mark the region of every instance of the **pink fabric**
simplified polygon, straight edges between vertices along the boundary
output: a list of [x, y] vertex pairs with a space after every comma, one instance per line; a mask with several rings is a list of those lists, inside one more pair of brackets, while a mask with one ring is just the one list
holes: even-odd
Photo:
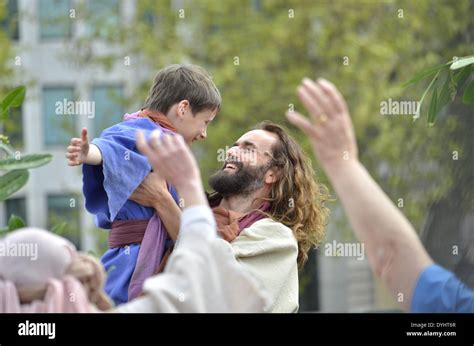
[[16, 286], [10, 281], [0, 281], [0, 313], [91, 313], [97, 311], [89, 302], [82, 285], [78, 280], [71, 276], [65, 276], [62, 280], [52, 279], [49, 280], [44, 298], [40, 300], [35, 300], [31, 303], [21, 304]]
[[[6, 249], [17, 248], [29, 248], [31, 253], [26, 255], [11, 254], [2, 257], [0, 261], [0, 313], [6, 313], [29, 312], [33, 313], [42, 312], [92, 312], [96, 311], [89, 302], [87, 295], [81, 283], [75, 278], [65, 274], [68, 268], [78, 255], [73, 244], [67, 240], [52, 233], [44, 230], [33, 228], [23, 228], [15, 231], [0, 239], [0, 246]], [[20, 303], [20, 292], [31, 292], [37, 290], [45, 290], [44, 297], [25, 304]]]
[[129, 301], [139, 296], [142, 291], [142, 287], [145, 280], [153, 275], [159, 266], [164, 253], [167, 234], [167, 232], [160, 218], [155, 213], [154, 216], [149, 220], [143, 239], [141, 243], [136, 265], [130, 283], [128, 291], [128, 297]]
[[[159, 266], [165, 250], [165, 247], [167, 232], [160, 218], [155, 213], [154, 216], [149, 220], [140, 248], [135, 269], [132, 275], [128, 292], [128, 299], [130, 301], [139, 296], [142, 291], [142, 287], [145, 280], [154, 274]], [[140, 111], [131, 114], [127, 113], [123, 116], [125, 121], [140, 118]], [[164, 128], [163, 131], [171, 131], [171, 130]], [[158, 124], [163, 128], [163, 124]]]
[[270, 203], [268, 202], [264, 202], [257, 210], [247, 214], [239, 219], [239, 225], [240, 231], [251, 226], [254, 223], [262, 219], [267, 218], [267, 217], [264, 213], [264, 212], [268, 212], [270, 209]]
[[127, 113], [125, 114], [123, 119], [126, 121], [129, 120], [138, 119], [140, 116], [140, 111], [137, 111], [137, 112], [129, 114], [130, 113]]

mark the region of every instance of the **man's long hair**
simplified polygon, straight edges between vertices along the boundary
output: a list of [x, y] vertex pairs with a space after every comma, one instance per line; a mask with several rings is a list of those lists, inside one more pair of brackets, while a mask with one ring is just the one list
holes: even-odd
[[298, 266], [301, 270], [307, 260], [309, 250], [318, 246], [324, 238], [327, 219], [330, 211], [324, 204], [330, 199], [327, 188], [322, 184], [318, 183], [310, 161], [298, 143], [292, 138], [287, 133], [282, 127], [269, 121], [264, 121], [253, 128], [267, 131], [276, 134], [280, 140], [272, 147], [273, 162], [271, 166], [277, 167], [277, 180], [272, 186], [269, 198], [264, 199], [270, 203], [269, 216], [276, 221], [284, 224], [292, 229], [298, 243]]

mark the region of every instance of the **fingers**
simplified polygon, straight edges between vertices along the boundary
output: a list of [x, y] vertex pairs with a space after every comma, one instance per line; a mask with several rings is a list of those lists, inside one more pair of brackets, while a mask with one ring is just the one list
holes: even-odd
[[70, 142], [71, 145], [74, 146], [81, 146], [83, 142], [82, 139], [78, 138], [72, 138]]
[[306, 109], [307, 109], [313, 121], [316, 122], [319, 115], [323, 113], [323, 111], [316, 101], [311, 95], [307, 89], [301, 85], [300, 85], [297, 90], [298, 92], [298, 96], [301, 101]]
[[145, 137], [142, 131], [137, 131], [136, 136], [136, 144], [139, 151], [149, 158], [153, 156], [153, 152], [151, 147], [149, 145], [145, 139]]
[[189, 151], [185, 142], [182, 136], [178, 134], [173, 134], [163, 133], [159, 131], [153, 131], [148, 141], [145, 138], [144, 134], [139, 130], [136, 135], [136, 143], [137, 147], [140, 151], [142, 153], [150, 159], [155, 158], [160, 158], [168, 156], [172, 156], [174, 152], [175, 153], [182, 150]]
[[347, 112], [347, 105], [344, 99], [336, 87], [330, 82], [322, 78], [318, 78], [317, 82], [324, 94], [328, 97], [331, 107], [335, 109], [339, 113], [343, 112]]
[[81, 138], [83, 142], [88, 142], [88, 135], [87, 128], [83, 128], [81, 132]]
[[76, 166], [81, 164], [80, 160], [79, 159], [77, 154], [73, 153], [67, 153], [66, 156], [68, 165], [71, 166]]
[[313, 81], [308, 78], [304, 78], [301, 87], [308, 93], [312, 100], [320, 109], [321, 113], [326, 113], [329, 117], [334, 111], [334, 107], [330, 104], [330, 100], [319, 85]]
[[304, 132], [307, 136], [311, 137], [315, 137], [316, 135], [315, 125], [312, 124], [307, 118], [303, 116], [299, 113], [295, 111], [291, 112], [286, 112], [286, 116], [289, 121], [295, 126], [297, 127]]
[[81, 151], [81, 146], [83, 142], [81, 139], [77, 138], [72, 138], [71, 141], [71, 145], [68, 146], [66, 156], [68, 165], [71, 166], [77, 166], [82, 164], [81, 159], [80, 161], [79, 155]]
[[81, 149], [80, 145], [71, 145], [67, 147], [67, 152], [72, 153], [78, 153], [82, 150]]

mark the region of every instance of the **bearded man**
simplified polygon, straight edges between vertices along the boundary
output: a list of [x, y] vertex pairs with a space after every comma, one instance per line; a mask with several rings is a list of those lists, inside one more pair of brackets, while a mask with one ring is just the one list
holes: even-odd
[[[219, 246], [231, 251], [241, 265], [258, 279], [269, 294], [272, 304], [268, 307], [268, 312], [296, 312], [298, 308], [298, 268], [302, 268], [308, 257], [308, 251], [319, 244], [323, 240], [328, 209], [323, 205], [328, 198], [325, 187], [317, 183], [309, 160], [295, 140], [289, 136], [283, 128], [266, 120], [243, 135], [227, 150], [226, 160], [220, 170], [210, 177], [209, 184], [215, 191], [208, 196], [220, 236]], [[151, 173], [130, 198], [141, 205], [153, 207], [163, 220], [167, 229], [172, 232], [178, 232], [181, 212], [167, 189], [164, 181], [155, 173]], [[156, 272], [161, 272], [164, 268], [158, 268]], [[160, 170], [158, 165], [154, 170]]]

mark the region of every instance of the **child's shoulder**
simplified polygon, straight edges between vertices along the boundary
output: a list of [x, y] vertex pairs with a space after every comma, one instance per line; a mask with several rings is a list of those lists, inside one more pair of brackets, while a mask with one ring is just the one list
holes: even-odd
[[147, 118], [137, 118], [135, 119], [131, 119], [123, 121], [103, 130], [102, 135], [103, 136], [105, 135], [122, 134], [126, 132], [133, 131], [134, 134], [136, 130], [151, 131], [161, 128]]

